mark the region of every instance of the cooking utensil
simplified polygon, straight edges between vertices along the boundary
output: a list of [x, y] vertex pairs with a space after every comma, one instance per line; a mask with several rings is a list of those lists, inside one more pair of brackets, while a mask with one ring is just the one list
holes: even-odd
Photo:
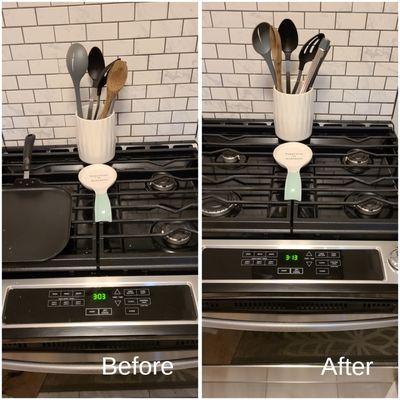
[[105, 67], [101, 73], [99, 78], [99, 82], [97, 88], [97, 102], [95, 114], [93, 119], [97, 119], [97, 117], [100, 105], [102, 88], [106, 85], [108, 72], [117, 60], [121, 60], [118, 58], [112, 62]]
[[253, 32], [252, 37], [252, 41], [253, 47], [257, 53], [261, 55], [265, 60], [272, 76], [275, 85], [277, 88], [277, 82], [276, 75], [274, 67], [271, 56], [270, 30], [270, 26], [267, 22], [263, 22], [256, 26]]
[[2, 229], [3, 239], [2, 253], [4, 262], [38, 262], [47, 260], [55, 256], [65, 248], [70, 236], [72, 201], [70, 193], [62, 188], [44, 185], [39, 180], [30, 178], [30, 171], [33, 145], [35, 140], [35, 135], [26, 135], [23, 156], [23, 177], [16, 180], [13, 186], [3, 190], [3, 225]]
[[307, 92], [314, 82], [319, 70], [321, 65], [327, 54], [330, 48], [330, 42], [327, 38], [323, 38], [320, 43], [317, 52], [311, 65], [306, 78], [304, 81], [299, 93], [303, 93]]
[[111, 207], [107, 191], [114, 183], [117, 177], [117, 174], [114, 168], [104, 164], [93, 164], [81, 169], [78, 175], [79, 180], [84, 187], [95, 192], [95, 222], [112, 222], [112, 214]]
[[87, 119], [92, 119], [92, 114], [94, 98], [99, 82], [102, 72], [105, 67], [105, 63], [103, 55], [101, 51], [98, 47], [94, 47], [89, 51], [88, 64], [88, 72], [92, 80], [92, 87], [90, 93], [90, 98], [89, 103], [88, 114]]
[[271, 51], [274, 62], [274, 66], [275, 68], [277, 85], [276, 87], [278, 91], [282, 91], [282, 52], [281, 41], [280, 36], [278, 31], [275, 27], [271, 26], [270, 29]]
[[69, 48], [66, 56], [66, 60], [67, 68], [73, 82], [75, 91], [77, 110], [78, 115], [83, 118], [82, 107], [80, 92], [80, 82], [82, 78], [85, 74], [88, 66], [88, 58], [86, 50], [82, 45], [78, 43], [73, 43]]
[[298, 93], [301, 76], [305, 65], [309, 62], [313, 60], [317, 52], [319, 44], [325, 36], [323, 33], [321, 33], [314, 36], [307, 41], [303, 46], [299, 54], [299, 65], [298, 74], [295, 86], [294, 85], [293, 93]]
[[302, 193], [302, 186], [300, 174], [300, 169], [306, 165], [311, 161], [313, 154], [312, 150], [305, 144], [297, 142], [287, 142], [276, 147], [273, 152], [273, 156], [276, 162], [282, 167], [288, 170], [285, 185], [284, 200], [294, 200], [301, 201]]
[[112, 102], [124, 85], [126, 81], [128, 71], [126, 62], [121, 60], [117, 60], [111, 68], [108, 74], [107, 79], [107, 95], [100, 118], [101, 119], [107, 117]]
[[284, 19], [281, 23], [278, 29], [281, 40], [282, 50], [285, 54], [285, 62], [286, 84], [286, 93], [291, 93], [290, 82], [290, 65], [291, 53], [297, 48], [298, 44], [298, 35], [296, 27], [292, 20], [288, 19]]

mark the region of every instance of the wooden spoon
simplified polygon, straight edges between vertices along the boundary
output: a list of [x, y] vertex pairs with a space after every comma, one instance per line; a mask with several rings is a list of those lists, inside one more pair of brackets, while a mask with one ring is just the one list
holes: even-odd
[[270, 28], [270, 33], [271, 49], [272, 57], [274, 61], [276, 76], [277, 90], [282, 92], [282, 52], [281, 39], [279, 33], [277, 29], [271, 25]]
[[107, 117], [110, 108], [113, 100], [117, 95], [124, 85], [126, 81], [128, 71], [126, 62], [121, 60], [117, 60], [111, 68], [108, 74], [107, 81], [107, 94], [104, 106], [101, 114], [99, 120]]

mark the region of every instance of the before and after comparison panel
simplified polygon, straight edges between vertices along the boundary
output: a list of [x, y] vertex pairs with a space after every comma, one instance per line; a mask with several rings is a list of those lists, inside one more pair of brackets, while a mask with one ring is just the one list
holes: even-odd
[[185, 1], [45, 2], [2, 2], [2, 397], [19, 398], [398, 398], [398, 2], [269, 2], [195, 2]]

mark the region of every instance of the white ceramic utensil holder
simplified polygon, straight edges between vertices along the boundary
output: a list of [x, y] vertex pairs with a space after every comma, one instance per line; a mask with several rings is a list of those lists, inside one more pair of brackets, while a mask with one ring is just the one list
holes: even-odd
[[[77, 143], [79, 156], [81, 160], [89, 164], [100, 164], [105, 163], [113, 159], [115, 154], [116, 140], [115, 128], [116, 122], [116, 117], [114, 111], [111, 115], [104, 119], [92, 120], [81, 118], [76, 115], [77, 121]], [[83, 115], [87, 116], [87, 106], [83, 110]]]
[[278, 91], [274, 86], [273, 90], [274, 110], [274, 120], [275, 132], [278, 137], [285, 141], [301, 141], [305, 140], [311, 136], [314, 116], [314, 88], [303, 94], [289, 94]]

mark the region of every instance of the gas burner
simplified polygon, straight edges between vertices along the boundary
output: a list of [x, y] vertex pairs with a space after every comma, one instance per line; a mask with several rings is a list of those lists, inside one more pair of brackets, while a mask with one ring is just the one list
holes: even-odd
[[345, 210], [351, 217], [355, 218], [359, 217], [364, 218], [387, 218], [391, 211], [391, 207], [386, 204], [385, 199], [381, 196], [375, 193], [371, 192], [356, 192], [358, 193], [353, 193], [346, 197], [345, 201], [350, 204], [345, 206]]
[[358, 149], [354, 149], [349, 151], [343, 158], [343, 162], [347, 167], [349, 171], [355, 174], [360, 174], [367, 170], [361, 167], [372, 164], [372, 160], [369, 154], [362, 150]]
[[158, 222], [154, 224], [151, 230], [152, 233], [162, 235], [154, 238], [159, 246], [164, 248], [167, 246], [166, 250], [173, 249], [173, 250], [192, 246], [193, 239], [195, 235], [193, 233], [194, 228], [187, 222]]
[[219, 163], [221, 168], [239, 168], [243, 167], [246, 163], [248, 158], [244, 155], [234, 150], [228, 149], [226, 149], [216, 157], [216, 162]]
[[158, 172], [154, 174], [153, 174], [149, 182], [145, 183], [148, 190], [150, 190], [165, 193], [174, 191], [178, 186], [178, 184], [175, 178], [169, 174], [164, 172]]
[[202, 212], [204, 216], [211, 217], [221, 217], [229, 215], [235, 212], [236, 213], [240, 210], [240, 206], [237, 202], [241, 200], [240, 196], [234, 192], [216, 192], [216, 193], [203, 201], [203, 208]]

